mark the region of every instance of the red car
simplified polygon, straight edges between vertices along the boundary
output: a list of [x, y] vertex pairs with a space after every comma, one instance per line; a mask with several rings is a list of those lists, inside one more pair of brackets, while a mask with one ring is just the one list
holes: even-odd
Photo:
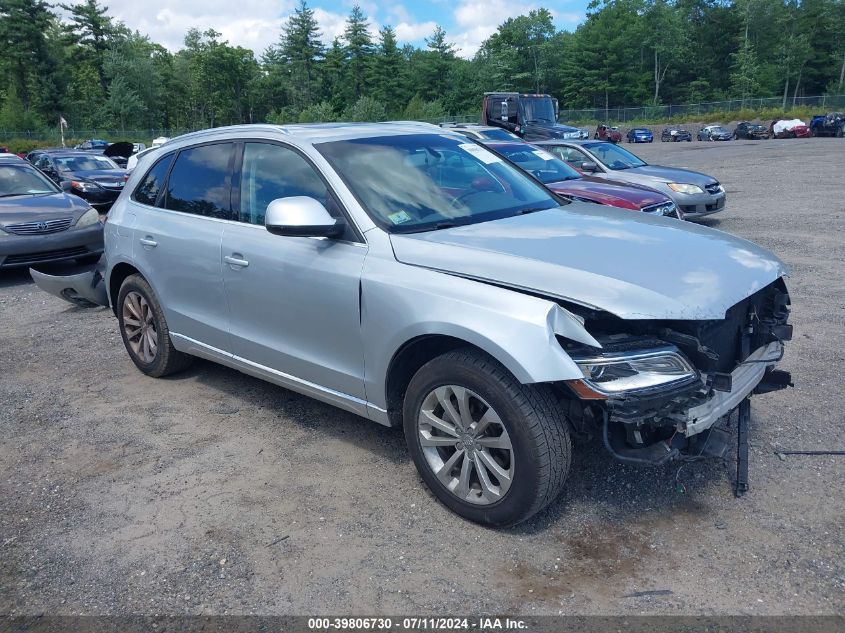
[[776, 124], [781, 123], [788, 123], [785, 121], [772, 121], [770, 128], [770, 138], [806, 138], [812, 136], [812, 131], [808, 126], [802, 123], [797, 123], [787, 128], [776, 131]]
[[583, 175], [555, 156], [539, 147], [522, 142], [496, 141], [490, 141], [483, 143], [490, 149], [539, 180], [549, 189], [570, 199], [617, 207], [635, 211], [640, 211], [653, 215], [661, 215], [683, 219], [683, 215], [670, 198], [659, 192], [650, 188]]
[[619, 143], [622, 139], [622, 135], [618, 128], [609, 126], [605, 124], [599, 124], [594, 135], [594, 139], [615, 143]]

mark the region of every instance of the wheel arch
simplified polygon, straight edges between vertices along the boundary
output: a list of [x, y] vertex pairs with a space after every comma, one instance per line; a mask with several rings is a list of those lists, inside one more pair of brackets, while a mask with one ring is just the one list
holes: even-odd
[[108, 281], [108, 291], [111, 307], [113, 312], [117, 317], [117, 308], [116, 304], [119, 291], [121, 286], [127, 277], [134, 274], [144, 275], [134, 266], [126, 262], [120, 262], [111, 268]]
[[385, 396], [390, 426], [402, 426], [402, 409], [406, 390], [412, 378], [426, 363], [443, 354], [461, 348], [474, 349], [486, 355], [502, 365], [521, 382], [525, 382], [525, 376], [520, 377], [522, 367], [514, 367], [515, 360], [498, 348], [492, 350], [459, 336], [440, 334], [423, 334], [406, 341], [394, 354], [389, 363], [385, 377]]

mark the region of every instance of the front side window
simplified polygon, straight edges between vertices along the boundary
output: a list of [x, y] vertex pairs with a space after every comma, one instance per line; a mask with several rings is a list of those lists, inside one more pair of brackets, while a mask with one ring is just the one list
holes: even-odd
[[374, 222], [390, 232], [415, 232], [481, 222], [559, 206], [558, 201], [545, 189], [522, 172], [482, 146], [449, 136], [434, 134], [413, 134], [348, 140], [322, 143], [315, 146], [350, 188]]
[[218, 143], [184, 149], [179, 152], [170, 174], [165, 192], [164, 207], [171, 210], [197, 215], [221, 219], [231, 219], [231, 165], [234, 153], [234, 145], [230, 143]]
[[151, 168], [135, 191], [134, 198], [137, 202], [151, 206], [155, 205], [173, 158], [173, 153], [162, 158]]
[[630, 152], [612, 143], [600, 142], [602, 143], [585, 143], [584, 147], [597, 157], [599, 161], [611, 170], [622, 170], [646, 165], [646, 163]]
[[264, 225], [266, 208], [275, 199], [297, 196], [306, 196], [319, 200], [331, 213], [334, 206], [330, 201], [328, 190], [321, 178], [307, 160], [290, 148], [268, 143], [253, 143], [247, 142], [244, 147], [243, 166], [241, 176], [241, 185], [240, 206], [238, 219], [243, 222]]

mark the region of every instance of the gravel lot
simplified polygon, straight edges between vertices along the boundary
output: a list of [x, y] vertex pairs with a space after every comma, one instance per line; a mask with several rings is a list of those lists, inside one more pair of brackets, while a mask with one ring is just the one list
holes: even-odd
[[[845, 612], [845, 457], [777, 456], [775, 449], [845, 449], [845, 393], [842, 376], [845, 347], [845, 143], [835, 138], [778, 141], [639, 145], [634, 150], [649, 161], [702, 170], [720, 178], [729, 192], [729, 208], [709, 225], [753, 240], [777, 252], [794, 269], [790, 284], [796, 333], [783, 364], [795, 376], [796, 388], [752, 400], [751, 492], [739, 501], [731, 495], [732, 465], [712, 462], [641, 470], [615, 463], [598, 444], [576, 448], [567, 492], [547, 511], [515, 529], [494, 531], [466, 523], [445, 509], [422, 487], [399, 433], [217, 365], [201, 362], [173, 379], [155, 380], [138, 373], [123, 349], [115, 320], [107, 309], [81, 310], [37, 290], [24, 272], [0, 272], [0, 614], [240, 613], [259, 614], [357, 613], [676, 614], [800, 614]], [[668, 590], [664, 595], [625, 597], [633, 592]]]

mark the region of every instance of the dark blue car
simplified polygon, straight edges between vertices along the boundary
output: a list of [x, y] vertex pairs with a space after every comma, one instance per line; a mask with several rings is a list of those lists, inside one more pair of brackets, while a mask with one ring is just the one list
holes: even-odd
[[651, 143], [654, 139], [652, 131], [646, 128], [633, 128], [627, 132], [626, 138], [629, 143]]

